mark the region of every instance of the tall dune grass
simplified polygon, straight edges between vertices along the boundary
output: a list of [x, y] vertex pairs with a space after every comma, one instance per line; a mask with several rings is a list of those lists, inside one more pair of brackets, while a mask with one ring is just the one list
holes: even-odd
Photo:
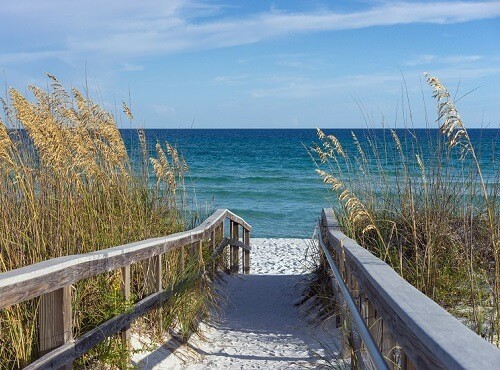
[[[412, 130], [386, 130], [383, 137], [369, 134], [364, 138], [359, 138], [352, 132], [352, 143], [342, 143], [333, 135], [328, 135], [318, 129], [319, 144], [313, 148], [319, 159], [317, 172], [330, 187], [335, 198], [334, 209], [345, 232], [388, 263], [409, 282], [460, 318], [479, 334], [498, 345], [500, 332], [499, 281], [500, 274], [499, 175], [498, 167], [486, 177], [476, 148], [450, 94], [436, 77], [427, 76], [427, 81], [434, 91], [433, 97], [437, 100], [439, 133], [428, 131], [426, 136], [418, 135]], [[488, 163], [494, 169], [496, 163]]]
[[[8, 97], [3, 103], [5, 121], [0, 121], [0, 273], [55, 257], [88, 252], [143, 239], [170, 234], [184, 229], [185, 220], [178, 204], [183, 189], [183, 175], [187, 168], [185, 161], [169, 143], [156, 145], [154, 157], [150, 158], [144, 131], [138, 131], [142, 160], [132, 164], [117, 127], [115, 117], [75, 88], [69, 93], [54, 76], [49, 76], [50, 88], [46, 91], [34, 86], [28, 87], [33, 97], [29, 99], [15, 89], [9, 90]], [[91, 329], [129, 306], [121, 297], [121, 276], [117, 271], [83, 281], [73, 286], [74, 336]], [[38, 357], [37, 311], [39, 298], [0, 311], [0, 368], [20, 368]], [[113, 356], [119, 349], [119, 341], [111, 339], [80, 361], [80, 365], [101, 358], [113, 364], [123, 363], [123, 356]], [[143, 289], [144, 273], [139, 263], [133, 272], [133, 300], [139, 299], [147, 294]], [[181, 273], [175, 267], [177, 258], [173, 255], [164, 257], [172, 273], [165, 279], [164, 286], [174, 285]], [[179, 322], [189, 324], [199, 313], [198, 306], [191, 309], [186, 305], [177, 311]], [[166, 310], [171, 317], [165, 322], [172, 324], [176, 319], [175, 314]], [[129, 119], [133, 119], [131, 112], [124, 103], [124, 113]], [[191, 287], [187, 293], [192, 296], [195, 288]], [[202, 295], [189, 302], [200, 302]]]

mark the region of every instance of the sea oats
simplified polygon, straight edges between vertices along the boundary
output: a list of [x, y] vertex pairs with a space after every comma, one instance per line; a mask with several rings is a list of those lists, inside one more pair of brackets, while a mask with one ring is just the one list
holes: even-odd
[[437, 99], [438, 103], [438, 121], [444, 119], [444, 121], [440, 127], [441, 132], [448, 138], [448, 143], [450, 147], [458, 146], [460, 151], [460, 156], [463, 160], [467, 154], [471, 149], [471, 143], [466, 129], [455, 105], [446, 87], [440, 82], [438, 78], [426, 74], [427, 82], [434, 90], [433, 97]]
[[4, 98], [0, 97], [0, 101], [2, 105], [3, 110], [5, 114], [7, 124], [14, 125], [15, 121], [15, 113], [14, 113], [12, 108]]
[[[342, 157], [346, 156], [342, 146], [339, 140], [333, 135], [325, 135], [323, 131], [321, 129], [317, 128], [317, 134], [319, 139], [322, 140], [322, 144], [323, 146], [326, 150], [326, 156], [332, 158], [334, 154], [333, 149], [336, 153]], [[319, 151], [318, 154], [320, 154]]]
[[330, 174], [322, 170], [316, 168], [316, 172], [323, 178], [323, 182], [326, 184], [331, 184], [333, 190], [337, 191], [342, 188], [344, 187], [344, 185], [342, 181]]
[[141, 152], [143, 158], [148, 158], [148, 149], [146, 140], [146, 136], [145, 132], [143, 128], [139, 128], [137, 132], [138, 134], [139, 143]]
[[317, 135], [319, 139], [323, 140], [326, 136], [322, 130], [320, 128], [316, 128], [317, 132]]
[[362, 163], [366, 165], [367, 161], [365, 153], [357, 137], [353, 131], [351, 131], [351, 135], [352, 137], [357, 150], [361, 157]]
[[421, 155], [415, 154], [417, 161], [419, 167], [421, 172], [421, 176], [424, 184], [425, 185], [427, 181], [426, 180], [426, 173], [424, 164], [420, 156]]
[[[9, 90], [10, 103], [1, 99], [7, 118], [7, 125], [0, 119], [0, 219], [7, 222], [0, 222], [0, 272], [17, 268], [67, 254], [79, 254], [143, 239], [171, 234], [182, 229], [182, 216], [176, 208], [176, 178], [171, 170], [164, 171], [167, 154], [163, 162], [152, 160], [153, 168], [164, 179], [158, 192], [149, 186], [150, 167], [147, 158], [143, 171], [134, 171], [113, 115], [107, 112], [89, 98], [85, 98], [77, 89], [72, 89], [73, 100], [56, 78], [50, 74], [51, 87], [46, 91], [34, 86], [28, 87], [35, 99], [28, 99], [15, 89]], [[36, 328], [37, 304], [29, 302], [0, 312], [0, 363], [10, 368], [17, 368], [32, 361], [36, 355]], [[73, 317], [74, 331], [83, 332], [82, 322], [95, 327], [102, 322], [102, 312], [116, 312], [117, 297], [121, 297], [120, 273], [94, 277], [74, 286], [75, 295]], [[133, 275], [131, 284], [141, 286], [142, 272], [140, 268]], [[181, 169], [188, 168], [184, 160], [175, 150], [174, 155]], [[12, 343], [12, 351], [1, 351]], [[9, 126], [22, 128], [11, 132]], [[94, 302], [98, 294], [99, 306]], [[141, 141], [146, 144], [145, 136]], [[30, 322], [34, 325], [23, 325]]]
[[133, 120], [134, 119], [130, 109], [123, 100], [122, 103], [123, 110], [126, 116], [131, 120]]
[[161, 165], [160, 161], [155, 158], [151, 157], [150, 160], [151, 163], [153, 167], [153, 170], [158, 182], [161, 179], [165, 178], [166, 174], [165, 168]]
[[10, 138], [6, 126], [0, 118], [0, 170], [4, 166], [8, 169], [15, 167], [15, 165], [11, 155], [12, 153], [13, 144]]
[[319, 158], [321, 163], [326, 163], [329, 157], [330, 159], [332, 154], [333, 156], [333, 152], [326, 152], [321, 149], [321, 147], [316, 144], [315, 143], [315, 147], [312, 150], [317, 154]]
[[155, 147], [157, 155], [159, 162], [164, 170], [165, 174], [168, 171], [169, 167], [169, 162], [167, 157], [160, 143], [157, 143]]
[[47, 77], [51, 80], [52, 93], [51, 96], [53, 97], [55, 105], [57, 106], [61, 106], [65, 107], [71, 104], [70, 101], [70, 97], [67, 91], [66, 90], [55, 76], [47, 73]]
[[333, 147], [341, 157], [345, 157], [346, 156], [342, 146], [339, 140], [333, 135], [328, 135], [327, 137], [330, 141], [332, 143]]
[[180, 162], [180, 157], [179, 157], [177, 149], [167, 142], [165, 142], [166, 147], [169, 154], [172, 160], [173, 165], [176, 170], [180, 169], [182, 166]]
[[403, 151], [401, 143], [399, 138], [395, 130], [391, 129], [390, 130], [391, 136], [392, 136], [394, 141], [396, 145], [396, 149], [397, 149], [399, 153], [403, 153]]

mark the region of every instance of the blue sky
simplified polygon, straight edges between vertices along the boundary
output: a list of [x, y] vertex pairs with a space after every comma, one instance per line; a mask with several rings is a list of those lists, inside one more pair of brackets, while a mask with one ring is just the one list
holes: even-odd
[[86, 78], [91, 94], [110, 110], [119, 109], [121, 100], [130, 100], [138, 124], [151, 128], [253, 128], [364, 127], [366, 121], [380, 127], [382, 120], [390, 127], [406, 125], [403, 111], [408, 103], [402, 87], [406, 85], [413, 115], [413, 123], [406, 119], [407, 125], [425, 127], [424, 100], [430, 117], [435, 117], [435, 106], [430, 97], [432, 93], [422, 77], [423, 71], [436, 75], [459, 97], [476, 88], [457, 103], [467, 127], [499, 127], [500, 118], [500, 1], [413, 1], [397, 2], [364, 0], [356, 1], [210, 1], [184, 0], [122, 1], [3, 0], [0, 13], [0, 63], [4, 84], [25, 91], [28, 84], [47, 86], [46, 72], [54, 74], [66, 85], [84, 89]]

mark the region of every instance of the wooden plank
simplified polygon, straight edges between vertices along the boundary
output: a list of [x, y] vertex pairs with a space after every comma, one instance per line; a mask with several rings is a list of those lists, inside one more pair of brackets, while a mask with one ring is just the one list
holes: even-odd
[[[397, 343], [401, 346], [409, 361], [419, 368], [491, 368], [500, 365], [500, 350], [488, 343], [466, 327], [436, 303], [405, 281], [388, 265], [360, 246], [353, 240], [338, 232], [330, 223], [327, 227], [327, 236], [332, 244], [342, 244], [348, 269], [357, 277], [361, 288], [373, 304]], [[332, 210], [325, 209], [323, 213], [323, 221], [330, 222], [334, 219]]]
[[244, 229], [243, 234], [243, 244], [244, 244], [249, 247], [248, 248], [242, 247], [243, 255], [243, 273], [245, 274], [249, 274], [250, 272], [250, 231]]
[[77, 281], [91, 277], [101, 273], [112, 271], [142, 260], [163, 254], [181, 246], [210, 237], [212, 226], [220, 223], [227, 218], [242, 225], [250, 231], [251, 227], [243, 220], [228, 210], [221, 209], [217, 211], [197, 227], [191, 230], [170, 235], [165, 237], [155, 238], [127, 244], [89, 253], [52, 259], [0, 274], [0, 309], [19, 303], [73, 284]]
[[[128, 302], [130, 302], [131, 296], [131, 289], [130, 291], [131, 283], [130, 266], [126, 266], [121, 269], [122, 279], [122, 292], [124, 299]], [[130, 329], [130, 325], [126, 325], [121, 332], [121, 339], [123, 344], [125, 348], [129, 351], [131, 347], [130, 340], [131, 333]]]
[[[166, 301], [177, 291], [181, 290], [192, 279], [188, 279], [176, 285], [171, 291], [170, 289], [152, 294], [137, 303], [127, 312], [114, 317], [76, 339], [72, 340], [43, 356], [26, 367], [27, 370], [36, 369], [50, 369], [57, 368], [73, 361], [87, 352], [108, 337], [120, 331], [125, 327], [130, 325], [132, 321], [148, 312]], [[197, 278], [202, 274], [198, 274]]]
[[[39, 295], [43, 295], [40, 306], [40, 349], [45, 352], [55, 347], [57, 348], [27, 367], [36, 369], [39, 363], [42, 368], [56, 368], [64, 364], [71, 366], [72, 359], [78, 357], [107, 336], [122, 330], [122, 340], [128, 343], [130, 333], [128, 329], [134, 314], [141, 315], [156, 296], [161, 303], [171, 291], [152, 294], [135, 306], [134, 312], [118, 316], [74, 341], [67, 342], [71, 339], [71, 307], [70, 284], [95, 275], [121, 268], [123, 276], [123, 294], [127, 300], [130, 296], [130, 264], [145, 260], [146, 289], [152, 291], [162, 290], [162, 254], [177, 248], [181, 249], [182, 266], [184, 266], [184, 246], [188, 241], [195, 242], [202, 258], [201, 249], [203, 239], [213, 235], [214, 228], [218, 228], [221, 238], [224, 233], [223, 222], [226, 218], [244, 225], [250, 231], [250, 226], [240, 218], [227, 210], [218, 210], [198, 227], [188, 231], [159, 238], [155, 238], [84, 254], [53, 259], [0, 274], [0, 309], [30, 299]], [[57, 353], [66, 353], [72, 347], [72, 353], [80, 353], [75, 357], [53, 357]], [[215, 252], [219, 253], [230, 243], [230, 239], [223, 239]], [[244, 243], [237, 240], [233, 244], [237, 246]], [[61, 337], [64, 344], [60, 346]], [[154, 300], [153, 305], [158, 304]]]
[[[125, 313], [118, 315], [79, 337], [66, 343], [41, 357], [25, 368], [25, 370], [44, 369], [54, 369], [71, 362], [80, 357], [108, 337], [128, 327], [134, 320], [167, 301], [172, 295], [181, 290], [193, 280], [199, 278], [202, 274], [200, 271], [195, 277], [184, 280], [176, 285], [171, 289], [161, 291], [153, 294], [136, 303], [132, 308]], [[212, 255], [214, 257], [223, 252], [224, 248], [230, 244], [230, 238], [223, 238]]]
[[229, 238], [223, 238], [219, 243], [216, 248], [214, 252], [212, 253], [211, 258], [215, 258], [218, 255], [222, 254], [226, 246], [230, 245], [231, 241]]
[[[231, 273], [235, 274], [238, 273], [239, 269], [239, 247], [236, 243], [232, 242], [231, 241], [230, 252], [230, 269]], [[232, 221], [230, 223], [230, 231], [231, 239], [235, 241], [239, 241], [239, 226], [236, 222]]]
[[216, 228], [215, 228], [211, 231], [210, 236], [210, 242], [211, 252], [212, 254], [215, 250], [216, 246]]
[[251, 231], [252, 229], [252, 227], [243, 219], [236, 215], [230, 211], [228, 210], [224, 210], [226, 211], [225, 214], [226, 218], [230, 219], [231, 221], [235, 222], [240, 225], [245, 229]]
[[416, 370], [416, 368], [405, 353], [403, 351], [402, 355], [402, 359], [400, 368], [402, 369], [400, 370]]
[[[331, 270], [330, 271], [330, 278], [332, 286], [334, 293], [333, 295], [336, 312], [335, 317], [335, 327], [337, 328], [341, 327], [343, 318], [342, 315], [342, 299], [341, 294], [336, 283]], [[335, 261], [337, 266], [339, 266], [337, 251], [335, 248], [332, 256]], [[326, 245], [331, 249], [331, 241], [326, 237], [323, 239]], [[318, 246], [321, 251], [322, 251], [322, 247]], [[321, 234], [319, 237], [323, 237]]]
[[[228, 248], [224, 248], [221, 252], [221, 256], [220, 260], [221, 262], [220, 266], [222, 270], [228, 273], [229, 273], [229, 265], [230, 267], [229, 261]], [[220, 231], [222, 236], [225, 236], [226, 224], [224, 223], [220, 225]]]
[[231, 244], [237, 246], [239, 248], [245, 249], [249, 251], [251, 251], [251, 246], [248, 245], [239, 240], [235, 239], [231, 239]]
[[[39, 350], [42, 355], [66, 343], [72, 339], [72, 321], [71, 298], [71, 285], [46, 294], [41, 297], [38, 317], [39, 327]], [[59, 369], [71, 369], [71, 362]]]
[[396, 350], [396, 343], [393, 336], [390, 331], [390, 329], [386, 323], [386, 322], [382, 320], [382, 335], [381, 348], [381, 352], [385, 359], [388, 365], [389, 369], [395, 369], [398, 367], [397, 363]]
[[[215, 241], [216, 235], [216, 227], [213, 227], [215, 228], [211, 231], [210, 238], [210, 252], [211, 254], [215, 252], [216, 246], [216, 239]], [[213, 276], [216, 270], [216, 264], [215, 260], [212, 260], [210, 263], [210, 270]]]

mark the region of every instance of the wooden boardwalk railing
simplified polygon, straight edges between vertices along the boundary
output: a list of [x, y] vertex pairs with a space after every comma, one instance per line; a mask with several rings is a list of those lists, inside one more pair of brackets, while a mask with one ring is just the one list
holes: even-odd
[[[332, 268], [337, 270], [342, 282], [332, 281], [335, 290], [339, 291], [338, 284], [346, 284], [351, 300], [355, 302], [355, 308], [362, 317], [371, 338], [375, 343], [390, 369], [500, 369], [500, 350], [487, 342], [470, 330], [436, 303], [415, 288], [398, 275], [393, 269], [340, 231], [332, 209], [323, 209], [320, 225], [322, 242], [326, 247], [326, 253], [331, 254]], [[366, 345], [361, 342], [359, 332], [363, 330], [353, 325], [343, 297], [336, 294], [337, 303], [341, 306], [338, 322], [343, 322], [348, 331], [344, 331], [345, 354], [351, 356], [351, 365], [358, 368], [373, 368], [374, 361], [366, 361], [368, 356]]]
[[[150, 239], [84, 254], [56, 258], [0, 274], [0, 309], [41, 296], [38, 319], [40, 351], [45, 354], [25, 369], [47, 369], [70, 368], [72, 362], [108, 337], [121, 331], [123, 341], [129, 342], [129, 327], [132, 321], [169, 299], [186, 281], [182, 281], [172, 289], [162, 289], [162, 276], [166, 272], [161, 262], [161, 255], [178, 249], [183, 257], [186, 249], [200, 253], [203, 242], [209, 242], [213, 257], [223, 253], [228, 245], [231, 249], [227, 269], [233, 273], [239, 273], [239, 248], [242, 250], [242, 273], [250, 273], [250, 236], [251, 226], [238, 216], [226, 209], [219, 209], [196, 228], [164, 237]], [[124, 313], [114, 317], [78, 338], [72, 339], [72, 328], [71, 285], [81, 280], [110, 271], [121, 269], [123, 280], [123, 294], [125, 299], [130, 299], [130, 266], [141, 261], [147, 265], [146, 289], [152, 293], [137, 303]], [[229, 220], [230, 238], [224, 237], [225, 230], [224, 221]]]

